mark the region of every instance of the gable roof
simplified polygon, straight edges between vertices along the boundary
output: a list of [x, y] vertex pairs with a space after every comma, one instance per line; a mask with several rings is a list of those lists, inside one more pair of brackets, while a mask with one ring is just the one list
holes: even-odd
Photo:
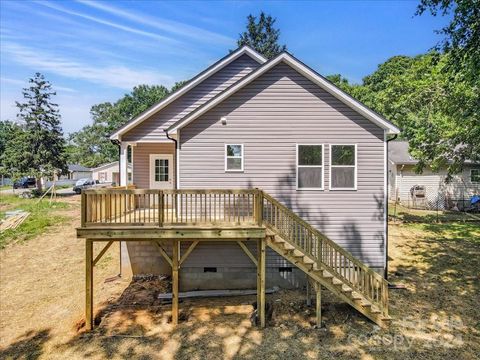
[[121, 140], [121, 135], [127, 132], [174, 101], [217, 72], [243, 55], [247, 55], [261, 64], [265, 63], [268, 60], [251, 48], [247, 46], [243, 46], [222, 58], [187, 82], [186, 84], [168, 96], [119, 128], [113, 133], [110, 135], [110, 139], [115, 140]]
[[91, 171], [91, 169], [78, 164], [68, 164], [68, 170], [71, 172], [87, 172]]
[[388, 146], [388, 157], [390, 161], [396, 164], [417, 164], [419, 161], [412, 157], [408, 151], [409, 145], [407, 141], [391, 141]]
[[[119, 167], [119, 161], [115, 161], [113, 162], [107, 163], [97, 166], [99, 167], [92, 168], [90, 169], [92, 172], [102, 170], [107, 169], [111, 167]], [[132, 168], [132, 164], [128, 164], [128, 168], [130, 169]]]
[[167, 131], [173, 133], [191, 122], [233, 94], [252, 82], [254, 80], [278, 64], [282, 62], [287, 64], [345, 104], [364, 116], [369, 120], [378, 126], [386, 130], [388, 134], [397, 134], [401, 132], [397, 127], [380, 115], [359, 101], [355, 99], [336, 86], [328, 80], [310, 68], [287, 52], [283, 52], [276, 57], [270, 60], [226, 89], [186, 116], [169, 127]]

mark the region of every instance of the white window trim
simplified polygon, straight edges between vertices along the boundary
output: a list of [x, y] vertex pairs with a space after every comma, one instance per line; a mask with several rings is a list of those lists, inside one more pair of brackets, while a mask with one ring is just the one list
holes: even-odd
[[[332, 191], [357, 191], [357, 177], [358, 167], [357, 148], [357, 144], [347, 143], [343, 143], [337, 144], [329, 144], [329, 189]], [[352, 188], [336, 188], [332, 187], [332, 168], [334, 168], [335, 167], [349, 167], [354, 168], [354, 187]], [[355, 156], [355, 165], [332, 165], [332, 146], [354, 146]]]
[[[299, 191], [323, 191], [324, 189], [324, 174], [325, 170], [324, 155], [324, 144], [312, 143], [297, 143], [296, 146], [296, 170], [295, 168], [296, 174], [296, 190]], [[301, 187], [298, 186], [298, 169], [299, 167], [303, 167], [305, 168], [309, 167], [313, 168], [320, 167], [322, 168], [321, 182], [322, 186], [320, 187], [315, 187], [311, 188]], [[322, 150], [322, 165], [299, 165], [298, 160], [298, 152], [299, 146], [321, 146]]]
[[[244, 170], [244, 144], [238, 143], [226, 143], [224, 146], [224, 162], [225, 172], [243, 172]], [[240, 158], [236, 156], [228, 156], [227, 153], [227, 146], [241, 146], [241, 158], [240, 156], [241, 162], [241, 169], [228, 169], [227, 166], [227, 159], [230, 158]]]
[[480, 173], [480, 169], [472, 169], [474, 168], [470, 169], [470, 179], [469, 179], [472, 184], [476, 184], [480, 183], [480, 181], [473, 181], [472, 178], [472, 174], [474, 170], [479, 171]]

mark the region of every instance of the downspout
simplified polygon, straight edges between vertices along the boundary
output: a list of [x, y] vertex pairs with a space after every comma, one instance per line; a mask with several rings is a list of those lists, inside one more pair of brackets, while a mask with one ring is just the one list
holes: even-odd
[[385, 262], [384, 280], [388, 281], [388, 194], [389, 182], [388, 161], [388, 143], [391, 141], [395, 140], [398, 136], [398, 134], [394, 134], [394, 135], [391, 139], [387, 139], [386, 144], [387, 142], [386, 150], [387, 154], [386, 155], [386, 175], [385, 173], [386, 179], [386, 184], [387, 188], [384, 190], [387, 192], [386, 211], [387, 215], [386, 222], [387, 220], [386, 228], [385, 251], [386, 253]]
[[[178, 141], [174, 138], [170, 137], [170, 136], [167, 129], [164, 129], [164, 132], [167, 138], [175, 143], [175, 171], [177, 174], [178, 161], [177, 157], [178, 151]], [[178, 176], [175, 176], [175, 189], [178, 189], [177, 182], [180, 180], [176, 177]]]

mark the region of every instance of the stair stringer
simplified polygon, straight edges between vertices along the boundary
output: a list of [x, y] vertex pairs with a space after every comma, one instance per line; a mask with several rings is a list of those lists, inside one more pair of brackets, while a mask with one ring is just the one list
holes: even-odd
[[[337, 278], [333, 274], [329, 274], [333, 277], [325, 277], [323, 274], [324, 269], [322, 268], [315, 270], [313, 264], [308, 264], [289, 254], [290, 250], [287, 250], [273, 240], [276, 236], [277, 237], [286, 243], [290, 243], [278, 234], [273, 235], [267, 235], [267, 245], [273, 250], [288, 261], [301, 270], [309, 277], [329, 290], [343, 301], [345, 302], [372, 321], [380, 326], [384, 327], [388, 326], [391, 318], [390, 317], [386, 317], [379, 312], [375, 312], [371, 310], [371, 306], [365, 306], [361, 304], [364, 303], [371, 304], [359, 291], [354, 293], [362, 297], [354, 300], [353, 295], [354, 291], [348, 292], [349, 296], [342, 290], [342, 286], [346, 285], [342, 280]], [[339, 281], [340, 289], [337, 285], [333, 284], [333, 279]], [[297, 247], [295, 251], [301, 251]], [[306, 254], [303, 256], [309, 258]]]

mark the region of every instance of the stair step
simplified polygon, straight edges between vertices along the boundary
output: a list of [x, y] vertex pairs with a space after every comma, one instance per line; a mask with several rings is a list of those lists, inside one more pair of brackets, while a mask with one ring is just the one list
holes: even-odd
[[344, 284], [343, 286], [342, 284], [342, 291], [345, 293], [349, 293], [353, 291], [353, 289], [348, 286]]
[[355, 300], [362, 300], [363, 298], [363, 296], [358, 293], [354, 291], [352, 291], [351, 296], [352, 299]]
[[283, 246], [286, 250], [294, 250], [295, 248], [295, 247], [286, 242], [285, 243], [284, 241]]
[[344, 282], [336, 278], [332, 278], [332, 283], [335, 285], [342, 285], [343, 283]]
[[295, 249], [292, 251], [293, 255], [293, 256], [298, 257], [304, 257], [304, 253], [296, 249]]
[[326, 271], [323, 271], [322, 276], [325, 278], [333, 278], [333, 275]]
[[286, 241], [281, 238], [277, 236], [274, 236], [272, 237], [274, 242], [277, 243], [285, 243]]
[[372, 303], [366, 300], [363, 300], [361, 303], [362, 306], [365, 307], [371, 308], [372, 307]]
[[377, 307], [373, 305], [372, 304], [370, 311], [370, 312], [374, 314], [378, 314], [381, 313], [381, 310]]
[[304, 256], [303, 260], [305, 264], [315, 264], [316, 262], [310, 258], [306, 256]]

